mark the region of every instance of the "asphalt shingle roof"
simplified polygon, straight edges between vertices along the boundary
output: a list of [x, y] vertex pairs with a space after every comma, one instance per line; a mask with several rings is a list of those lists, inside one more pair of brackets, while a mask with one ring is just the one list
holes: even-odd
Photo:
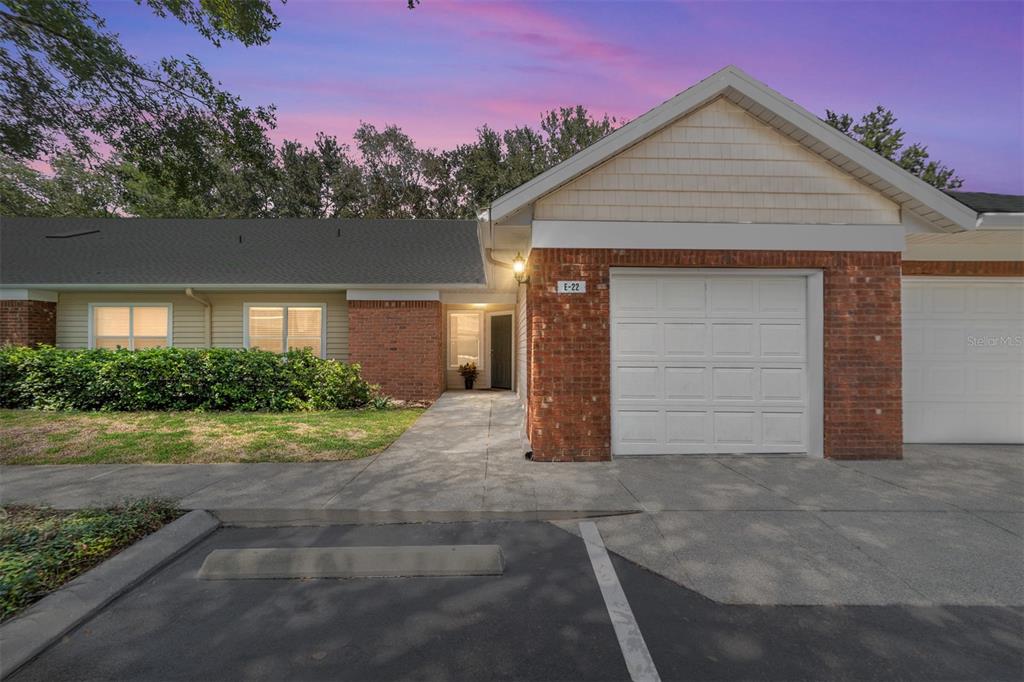
[[0, 222], [0, 283], [14, 284], [483, 284], [485, 279], [476, 222], [466, 220], [175, 219], [149, 219], [25, 218], [1, 217]]
[[980, 213], [1024, 213], [1024, 195], [1015, 195], [978, 192], [948, 191], [947, 194], [961, 203]]

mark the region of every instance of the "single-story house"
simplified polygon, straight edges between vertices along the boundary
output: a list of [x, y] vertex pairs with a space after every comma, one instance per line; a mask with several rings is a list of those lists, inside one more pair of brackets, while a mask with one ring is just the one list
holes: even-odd
[[516, 390], [524, 405], [527, 433], [535, 460], [602, 460], [616, 455], [796, 452], [835, 458], [899, 458], [904, 442], [1024, 442], [1024, 197], [940, 191], [870, 151], [740, 70], [728, 66], [483, 208], [476, 221], [39, 219], [3, 218], [0, 224], [0, 342], [50, 343], [69, 348], [164, 345], [281, 348], [306, 345], [325, 357], [361, 363], [366, 377], [397, 398], [428, 401], [462, 385], [457, 366], [473, 361], [482, 369], [477, 388]]

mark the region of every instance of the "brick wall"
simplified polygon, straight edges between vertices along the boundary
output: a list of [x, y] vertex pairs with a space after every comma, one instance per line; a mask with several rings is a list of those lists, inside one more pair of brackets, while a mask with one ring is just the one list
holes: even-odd
[[902, 273], [906, 276], [961, 276], [982, 277], [986, 276], [999, 277], [1024, 277], [1024, 261], [902, 261]]
[[[824, 411], [824, 444], [826, 456], [834, 458], [900, 458], [902, 454], [901, 339], [901, 276], [900, 253], [579, 249], [534, 249], [530, 256], [530, 281], [528, 288], [529, 349], [530, 353], [528, 415], [530, 440], [536, 460], [602, 460], [610, 457], [610, 380], [609, 267], [778, 268], [822, 269], [824, 276]], [[587, 280], [587, 294], [560, 297], [553, 291], [558, 280]]]
[[35, 345], [41, 343], [53, 345], [56, 343], [56, 303], [52, 302], [29, 300], [1, 300], [0, 305], [0, 345]]
[[362, 365], [363, 375], [370, 382], [380, 384], [384, 392], [397, 399], [415, 401], [433, 401], [444, 391], [443, 335], [443, 319], [440, 301], [348, 301], [349, 327], [349, 359]]

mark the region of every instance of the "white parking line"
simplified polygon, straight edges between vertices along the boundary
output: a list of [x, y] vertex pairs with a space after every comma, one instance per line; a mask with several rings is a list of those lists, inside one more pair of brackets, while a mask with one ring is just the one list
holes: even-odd
[[593, 522], [583, 521], [579, 526], [599, 586], [629, 672], [633, 682], [660, 682], [660, 678], [627, 599], [616, 574], [598, 529]]

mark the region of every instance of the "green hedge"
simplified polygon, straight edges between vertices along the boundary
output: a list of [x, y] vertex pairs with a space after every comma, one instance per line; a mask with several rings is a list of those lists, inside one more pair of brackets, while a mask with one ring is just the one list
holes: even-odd
[[383, 402], [373, 387], [361, 378], [359, 366], [321, 359], [308, 351], [291, 351], [283, 355], [258, 350], [157, 348], [141, 350], [67, 350], [44, 346], [33, 348], [7, 346], [0, 349], [0, 407], [66, 410], [137, 411], [193, 410], [282, 411], [354, 408]]

